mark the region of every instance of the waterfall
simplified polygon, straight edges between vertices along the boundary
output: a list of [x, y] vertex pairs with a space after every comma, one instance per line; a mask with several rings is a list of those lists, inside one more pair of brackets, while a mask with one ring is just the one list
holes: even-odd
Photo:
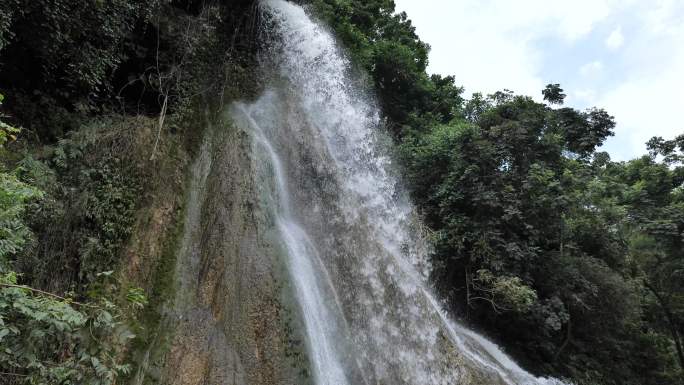
[[[255, 152], [262, 151], [266, 155], [258, 159], [271, 166], [270, 172], [275, 182], [276, 189], [274, 193], [276, 226], [286, 247], [288, 256], [288, 269], [294, 283], [296, 296], [300, 302], [309, 340], [309, 348], [315, 378], [319, 384], [331, 385], [335, 384], [344, 385], [348, 383], [334, 344], [334, 340], [337, 333], [335, 329], [336, 321], [327, 305], [322, 286], [327, 282], [321, 282], [318, 276], [326, 270], [316, 272], [313, 262], [319, 259], [319, 255], [312, 241], [293, 216], [284, 168], [272, 145], [268, 139], [259, 122], [254, 119], [252, 111], [256, 106], [247, 106], [238, 104], [236, 115], [246, 117], [246, 125], [253, 132], [255, 140]], [[328, 287], [332, 287], [331, 280], [327, 280]]]
[[272, 226], [279, 234], [294, 295], [303, 323], [312, 380], [316, 385], [378, 384], [561, 384], [559, 380], [536, 378], [519, 367], [493, 343], [451, 319], [433, 294], [426, 278], [429, 269], [427, 244], [421, 234], [410, 203], [396, 177], [376, 104], [353, 74], [350, 63], [327, 30], [312, 19], [301, 7], [282, 0], [262, 0], [260, 4], [265, 26], [262, 35], [267, 48], [261, 55], [261, 64], [267, 89], [257, 101], [233, 104], [231, 112], [236, 123], [252, 135], [255, 178], [261, 180], [259, 198], [272, 212]]

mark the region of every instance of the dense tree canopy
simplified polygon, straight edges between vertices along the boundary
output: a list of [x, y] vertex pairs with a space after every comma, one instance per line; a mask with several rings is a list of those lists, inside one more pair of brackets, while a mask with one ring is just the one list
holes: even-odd
[[[643, 245], [644, 230], [655, 225], [650, 217], [635, 224], [633, 216], [643, 205], [622, 201], [629, 188], [621, 177], [616, 181], [605, 176], [607, 167], [611, 173], [635, 165], [606, 163], [604, 154], [595, 154], [595, 149], [610, 133], [613, 119], [600, 109], [580, 112], [566, 108], [553, 109], [530, 99], [503, 93], [488, 98], [486, 110], [470, 120], [459, 119], [403, 139], [402, 152], [415, 198], [435, 234], [435, 276], [444, 295], [461, 311], [494, 333], [524, 359], [543, 363], [540, 368], [575, 378], [610, 383], [662, 383], [672, 356], [655, 344], [650, 345], [643, 340], [654, 336], [642, 330], [652, 327], [666, 333], [670, 324], [659, 326], [647, 323], [642, 292], [634, 287], [642, 283], [647, 290], [648, 282], [634, 275], [636, 244]], [[671, 179], [672, 170], [647, 157], [640, 167], [652, 167], [661, 172], [657, 186], [667, 180], [669, 186], [656, 193], [669, 195], [682, 182]], [[652, 277], [662, 288], [652, 290], [653, 299], [666, 311], [675, 277]], [[655, 243], [664, 248], [668, 240], [656, 241], [649, 235], [651, 253]], [[634, 360], [633, 352], [642, 352], [650, 360]], [[607, 364], [621, 355], [625, 359], [619, 364]], [[657, 208], [652, 213], [671, 212], [672, 208]], [[653, 268], [640, 263], [637, 267], [653, 272]], [[673, 226], [659, 218], [657, 226]], [[673, 239], [681, 238], [681, 232], [672, 231]], [[631, 183], [644, 184], [644, 175]], [[664, 266], [667, 272], [677, 271], [674, 266]], [[504, 290], [496, 286], [509, 281]], [[672, 334], [673, 342], [678, 342], [678, 334]], [[662, 196], [662, 205], [671, 201]], [[682, 259], [670, 257], [673, 263]]]

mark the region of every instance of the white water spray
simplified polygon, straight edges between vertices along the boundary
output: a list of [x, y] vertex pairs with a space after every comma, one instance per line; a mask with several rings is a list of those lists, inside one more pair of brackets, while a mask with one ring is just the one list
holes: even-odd
[[288, 269], [293, 280], [296, 295], [299, 301], [309, 340], [308, 346], [316, 383], [323, 385], [348, 385], [345, 373], [340, 363], [333, 341], [336, 334], [336, 321], [325, 300], [324, 290], [318, 277], [322, 275], [328, 278], [328, 287], [332, 287], [329, 276], [324, 270], [316, 270], [313, 262], [319, 259], [316, 248], [305, 231], [297, 224], [292, 216], [289, 193], [286, 183], [285, 171], [282, 163], [259, 123], [254, 120], [250, 107], [238, 103], [234, 108], [233, 115], [243, 117], [246, 121], [241, 123], [249, 127], [255, 138], [255, 153], [265, 152], [265, 156], [257, 159], [271, 166], [271, 173], [276, 185], [275, 197], [276, 203], [276, 226], [287, 250], [288, 257]]
[[253, 104], [235, 104], [233, 111], [236, 121], [253, 134], [255, 159], [263, 164], [259, 169], [270, 176], [273, 188], [270, 194], [277, 229], [287, 250], [287, 264], [306, 330], [308, 353], [315, 383], [321, 385], [372, 384], [412, 384], [448, 385], [460, 383], [523, 384], [561, 384], [556, 380], [536, 378], [523, 370], [491, 342], [449, 319], [427, 285], [423, 271], [427, 255], [425, 243], [417, 232], [411, 206], [392, 173], [392, 162], [383, 149], [379, 112], [372, 100], [354, 83], [349, 62], [339, 50], [332, 35], [309, 17], [302, 8], [282, 0], [262, 0], [261, 6], [269, 27], [265, 32], [269, 50], [262, 55], [265, 76], [270, 77], [271, 89]]

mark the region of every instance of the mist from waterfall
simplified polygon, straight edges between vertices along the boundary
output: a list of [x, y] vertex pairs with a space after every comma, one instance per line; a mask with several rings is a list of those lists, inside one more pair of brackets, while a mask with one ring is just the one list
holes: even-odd
[[353, 72], [351, 65], [331, 34], [298, 6], [282, 0], [263, 0], [260, 4], [263, 22], [262, 37], [267, 48], [261, 55], [261, 64], [267, 90], [257, 101], [233, 104], [232, 114], [237, 124], [252, 135], [256, 178], [262, 181], [260, 198], [273, 212], [273, 226], [280, 236], [294, 295], [302, 318], [313, 382], [318, 385], [373, 384], [562, 384], [558, 380], [537, 378], [524, 371], [493, 343], [449, 318], [434, 295], [427, 281], [429, 250], [406, 194], [398, 182], [377, 106]]

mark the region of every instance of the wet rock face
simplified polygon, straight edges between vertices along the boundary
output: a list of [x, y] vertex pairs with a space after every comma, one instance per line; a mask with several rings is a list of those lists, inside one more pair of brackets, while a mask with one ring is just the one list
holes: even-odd
[[[299, 311], [285, 266], [287, 257], [283, 252], [279, 235], [275, 229], [273, 207], [269, 206], [269, 181], [260, 180], [256, 168], [264, 166], [255, 149], [253, 135], [241, 128], [226, 124], [209, 129], [201, 149], [189, 171], [188, 191], [183, 216], [183, 230], [176, 255], [175, 294], [166, 306], [162, 323], [167, 328], [168, 342], [159, 374], [155, 376], [157, 383], [175, 385], [306, 385], [311, 383], [309, 359], [304, 352], [303, 326], [298, 315]], [[297, 210], [310, 219], [318, 231], [312, 231], [316, 238], [326, 239], [333, 232], [343, 232], [343, 228], [323, 225], [337, 214], [329, 210], [317, 211], [316, 207], [325, 207], [325, 201], [337, 199], [334, 193], [324, 194], [315, 182], [326, 178], [328, 171], [315, 169], [317, 155], [306, 149], [302, 143], [312, 139], [305, 135], [294, 135], [285, 152], [289, 162], [303, 166], [292, 169], [299, 188]], [[446, 335], [434, 348], [448, 356], [439, 371], [451, 373], [463, 384], [499, 384], [498, 379], [471, 369], [458, 350], [451, 346]], [[349, 372], [351, 384], [366, 384], [373, 375]], [[344, 283], [345, 269], [332, 269], [333, 273]], [[328, 257], [345, 264], [343, 256], [334, 253]], [[346, 250], [343, 244], [330, 245], [330, 250]], [[347, 285], [348, 294], [360, 288]], [[317, 192], [311, 196], [302, 191]], [[393, 382], [377, 381], [388, 385]]]
[[288, 347], [293, 338], [287, 326], [287, 312], [281, 304], [282, 288], [278, 251], [270, 234], [259, 227], [270, 219], [255, 203], [256, 194], [249, 151], [250, 139], [240, 130], [228, 126], [213, 128], [204, 143], [196, 161], [192, 168], [182, 241], [177, 257], [177, 293], [164, 322], [174, 326], [161, 382], [166, 384], [183, 385], [215, 384], [242, 385], [300, 384], [296, 370], [290, 357], [297, 357]]

